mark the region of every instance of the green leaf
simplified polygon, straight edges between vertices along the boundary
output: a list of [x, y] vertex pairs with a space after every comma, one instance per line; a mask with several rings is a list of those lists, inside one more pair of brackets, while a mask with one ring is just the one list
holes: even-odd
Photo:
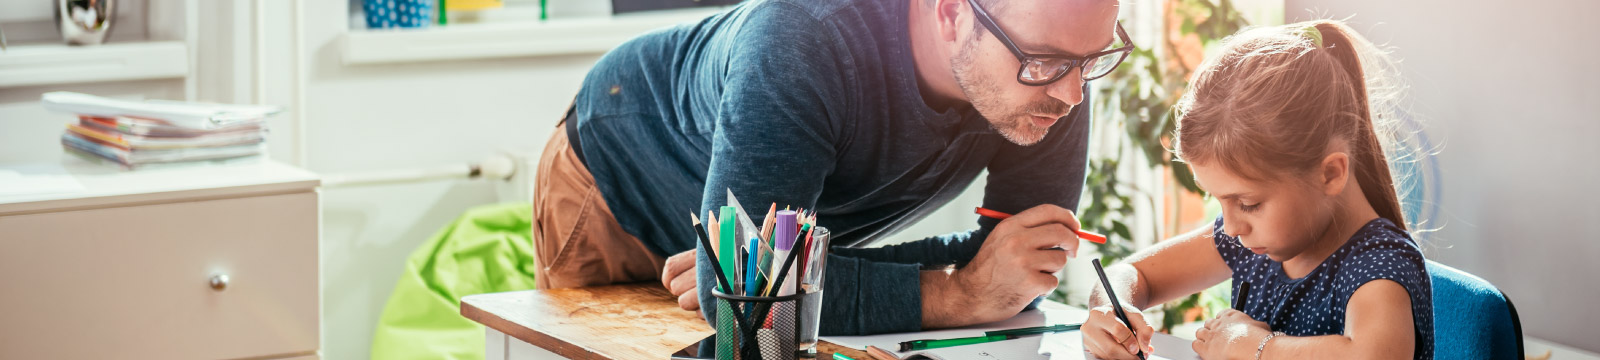
[[1122, 239], [1131, 241], [1134, 238], [1131, 234], [1131, 229], [1123, 223], [1119, 221], [1114, 221], [1112, 227], [1112, 232], [1118, 235]]
[[1204, 196], [1206, 192], [1200, 188], [1194, 179], [1193, 174], [1187, 163], [1179, 162], [1175, 162], [1171, 164], [1172, 173], [1174, 180], [1190, 192]]

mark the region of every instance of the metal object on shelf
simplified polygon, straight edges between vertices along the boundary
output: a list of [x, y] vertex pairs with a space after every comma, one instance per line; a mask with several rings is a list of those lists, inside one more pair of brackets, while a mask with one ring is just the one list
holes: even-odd
[[65, 42], [70, 45], [95, 45], [103, 43], [110, 33], [115, 12], [116, 0], [55, 0], [55, 18], [60, 32]]
[[209, 280], [209, 284], [212, 289], [216, 291], [222, 291], [226, 289], [229, 284], [230, 280], [228, 275], [224, 274], [214, 274]]

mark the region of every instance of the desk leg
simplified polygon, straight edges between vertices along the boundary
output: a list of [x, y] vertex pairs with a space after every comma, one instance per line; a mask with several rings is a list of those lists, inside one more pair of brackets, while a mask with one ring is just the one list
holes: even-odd
[[566, 358], [544, 349], [530, 344], [514, 337], [509, 336], [491, 328], [485, 327], [486, 343], [485, 360], [565, 360]]
[[485, 360], [508, 360], [507, 355], [507, 336], [504, 334], [492, 328], [485, 327], [486, 333], [486, 339], [485, 344], [486, 348], [485, 355]]

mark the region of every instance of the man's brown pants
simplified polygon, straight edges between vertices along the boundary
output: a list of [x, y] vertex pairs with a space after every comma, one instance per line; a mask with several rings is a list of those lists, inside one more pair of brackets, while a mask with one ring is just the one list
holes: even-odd
[[636, 238], [623, 230], [598, 190], [593, 176], [578, 158], [568, 140], [566, 129], [567, 123], [562, 120], [548, 142], [538, 165], [532, 208], [533, 239], [536, 256], [536, 282], [539, 289], [561, 288], [636, 282], [658, 279], [664, 265], [664, 259], [652, 253]]

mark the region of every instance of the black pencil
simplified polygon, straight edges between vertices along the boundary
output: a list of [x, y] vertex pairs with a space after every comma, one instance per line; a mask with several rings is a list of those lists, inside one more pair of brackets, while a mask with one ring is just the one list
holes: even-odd
[[691, 217], [698, 237], [708, 256], [717, 278], [724, 294], [729, 294], [732, 288], [726, 278], [714, 252], [716, 248], [710, 241], [708, 236], [701, 222], [696, 214], [691, 213]]
[[[1117, 316], [1136, 337], [1137, 331], [1123, 310], [1117, 297], [1103, 269], [1100, 259], [1093, 259], [1092, 263], [1104, 287], [1104, 289], [1111, 302], [1114, 312]], [[1138, 358], [1143, 359], [1147, 358], [1142, 348], [1137, 351]]]
[[1244, 307], [1247, 303], [1251, 285], [1249, 282], [1241, 282], [1238, 288], [1237, 293], [1234, 295], [1233, 310], [1244, 311]]

